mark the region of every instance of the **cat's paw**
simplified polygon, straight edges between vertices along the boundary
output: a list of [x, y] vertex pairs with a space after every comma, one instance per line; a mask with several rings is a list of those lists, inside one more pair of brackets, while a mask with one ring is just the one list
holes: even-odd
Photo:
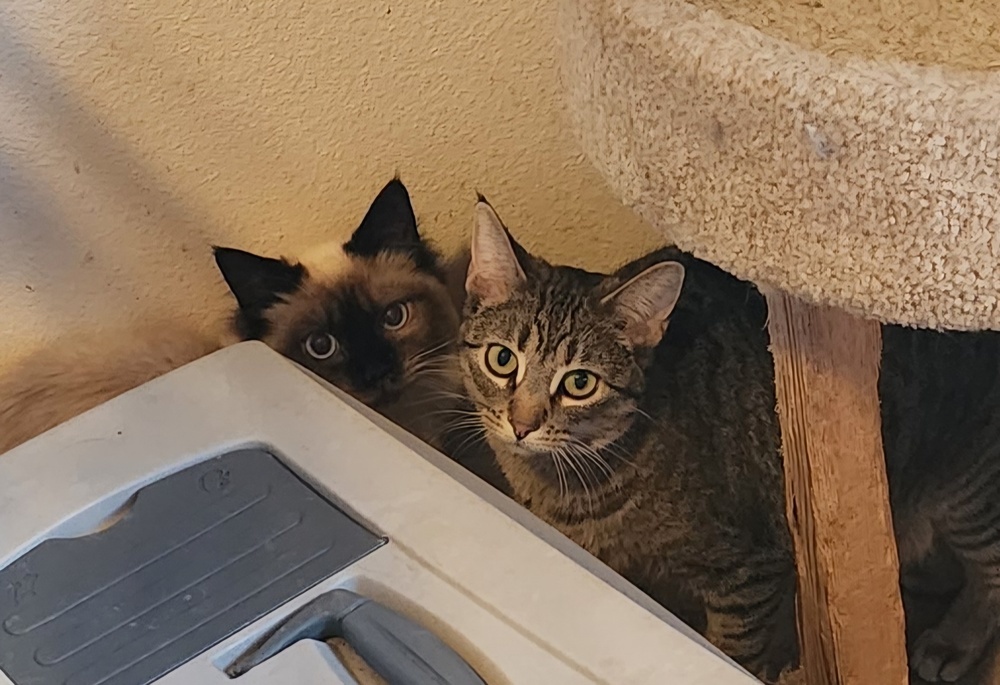
[[967, 673], [980, 659], [992, 633], [991, 626], [985, 625], [974, 615], [969, 615], [960, 623], [949, 616], [939, 626], [927, 630], [917, 639], [910, 659], [912, 670], [924, 681], [933, 683], [940, 682], [955, 682]]
[[783, 673], [787, 670], [782, 664], [772, 663], [753, 668], [752, 671], [757, 679], [766, 685], [778, 685], [783, 682], [782, 679]]

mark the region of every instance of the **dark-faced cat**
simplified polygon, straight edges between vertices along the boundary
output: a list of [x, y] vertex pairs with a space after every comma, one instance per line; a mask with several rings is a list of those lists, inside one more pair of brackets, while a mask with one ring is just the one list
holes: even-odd
[[440, 425], [446, 417], [439, 408], [459, 386], [453, 353], [459, 318], [440, 258], [420, 236], [406, 187], [395, 179], [383, 188], [349, 241], [326, 244], [295, 260], [273, 259], [230, 248], [215, 248], [215, 259], [239, 306], [226, 333], [200, 331], [170, 323], [149, 323], [126, 331], [76, 335], [33, 353], [0, 377], [0, 453], [113, 397], [236, 340], [258, 339], [360, 399], [426, 440], [440, 441]]
[[[771, 681], [797, 661], [794, 603], [794, 561], [786, 521], [771, 359], [768, 352], [764, 309], [746, 310], [750, 289], [732, 279], [717, 279], [708, 265], [687, 260], [675, 250], [652, 255], [608, 277], [548, 263], [523, 251], [511, 238], [490, 206], [482, 200], [477, 207], [462, 338], [461, 362], [466, 391], [512, 490], [523, 504], [703, 632], [714, 643], [759, 677]], [[684, 298], [677, 304], [688, 269]]]
[[239, 305], [234, 318], [235, 328], [244, 339], [259, 339], [424, 439], [440, 444], [445, 417], [440, 406], [460, 386], [454, 356], [459, 317], [448, 282], [448, 272], [437, 253], [421, 238], [407, 192], [401, 182], [393, 181], [383, 189], [348, 242], [325, 245], [304, 254], [296, 261], [268, 258], [229, 248], [215, 248], [215, 258]]

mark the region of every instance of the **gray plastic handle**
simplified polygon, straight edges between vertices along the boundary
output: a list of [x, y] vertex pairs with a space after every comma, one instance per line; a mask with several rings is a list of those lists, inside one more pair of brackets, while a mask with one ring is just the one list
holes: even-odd
[[344, 589], [336, 589], [317, 598], [289, 616], [266, 638], [243, 654], [226, 669], [226, 674], [235, 679], [301, 639], [326, 640], [338, 637], [344, 639], [370, 667], [391, 685], [486, 685], [484, 680], [455, 652], [435, 635], [415, 622], [370, 599]]

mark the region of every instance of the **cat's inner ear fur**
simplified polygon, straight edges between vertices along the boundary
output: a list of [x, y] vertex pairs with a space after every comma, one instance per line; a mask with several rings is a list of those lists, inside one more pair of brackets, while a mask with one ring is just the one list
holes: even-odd
[[602, 304], [612, 306], [616, 314], [624, 324], [624, 334], [633, 346], [639, 348], [651, 348], [659, 344], [666, 330], [671, 315], [679, 298], [685, 275], [684, 266], [677, 262], [668, 261], [653, 265], [629, 280], [601, 300]]
[[466, 280], [466, 289], [468, 296], [483, 306], [490, 306], [506, 302], [516, 290], [524, 285], [526, 277], [514, 251], [509, 234], [497, 214], [485, 199], [481, 197], [476, 207], [471, 246], [471, 258]]
[[263, 336], [267, 331], [268, 324], [264, 314], [268, 309], [301, 286], [307, 275], [305, 268], [301, 264], [261, 256], [235, 248], [213, 247], [215, 261], [239, 306], [237, 325], [242, 337], [254, 339]]
[[371, 257], [383, 252], [392, 250], [407, 252], [420, 245], [421, 241], [414, 212], [408, 192], [401, 180], [395, 178], [382, 189], [372, 203], [361, 223], [344, 246], [346, 252], [359, 256]]

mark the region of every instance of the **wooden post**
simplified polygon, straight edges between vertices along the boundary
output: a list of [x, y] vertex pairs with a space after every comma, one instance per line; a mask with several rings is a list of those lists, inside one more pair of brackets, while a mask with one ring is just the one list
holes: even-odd
[[798, 615], [805, 681], [809, 685], [905, 685], [908, 681], [903, 614], [899, 589], [898, 558], [893, 534], [881, 437], [881, 425], [877, 385], [881, 348], [880, 326], [834, 309], [808, 305], [783, 294], [768, 294], [769, 321], [784, 458], [787, 511], [795, 546], [798, 575]]

